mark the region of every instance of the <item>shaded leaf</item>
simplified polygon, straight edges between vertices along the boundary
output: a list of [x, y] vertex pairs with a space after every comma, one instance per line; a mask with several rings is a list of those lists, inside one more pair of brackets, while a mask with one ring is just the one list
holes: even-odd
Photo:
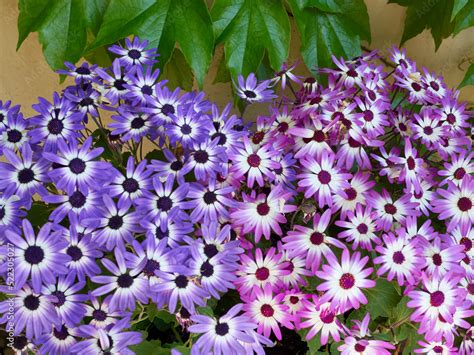
[[390, 315], [389, 320], [391, 325], [402, 321], [408, 317], [410, 316], [413, 311], [413, 310], [407, 307], [407, 302], [408, 304], [409, 299], [407, 296], [403, 296], [397, 305], [390, 310]]
[[193, 86], [194, 77], [191, 69], [185, 59], [182, 53], [179, 49], [175, 49], [169, 62], [165, 66], [162, 73], [162, 78], [168, 80], [168, 86], [172, 88], [179, 87], [187, 91], [191, 91]]
[[226, 65], [225, 57], [223, 51], [218, 61], [217, 69], [215, 77], [213, 82], [214, 84], [219, 83], [223, 83], [231, 81], [231, 78], [230, 73]]
[[33, 202], [31, 207], [26, 216], [27, 220], [31, 223], [33, 227], [38, 227], [42, 226], [46, 223], [47, 223], [49, 216], [51, 212], [49, 208], [48, 209], [48, 205], [41, 201], [36, 201], [34, 202]]
[[468, 0], [454, 0], [453, 11], [452, 10], [451, 20], [453, 20], [459, 12], [460, 10], [464, 8], [464, 7], [468, 2]]
[[141, 343], [134, 345], [130, 346], [129, 348], [137, 354], [157, 355], [161, 355], [170, 354], [170, 350], [165, 348], [161, 348], [161, 342], [158, 340], [152, 340], [150, 341], [142, 341]]
[[41, 26], [48, 20], [48, 16], [52, 7], [54, 7], [55, 0], [19, 0], [19, 7], [18, 28], [19, 36], [17, 44], [17, 50], [29, 34], [33, 32], [38, 31]]
[[103, 20], [104, 14], [111, 0], [81, 0], [85, 2], [84, 3], [85, 14], [86, 24], [87, 28], [91, 29], [92, 33], [97, 36], [98, 31]]
[[[461, 31], [468, 28], [472, 26], [474, 26], [474, 1], [469, 1], [457, 14], [457, 15], [454, 20], [454, 27], [453, 34], [456, 35]], [[453, 12], [454, 14], [454, 9]]]
[[304, 6], [305, 7], [314, 7], [319, 9], [320, 10], [328, 12], [341, 12], [341, 9], [338, 4], [335, 0], [303, 0]]
[[459, 88], [470, 85], [474, 85], [474, 64], [471, 64], [468, 69], [462, 82], [460, 83]]
[[401, 298], [398, 294], [392, 283], [391, 283], [386, 280], [382, 279], [378, 279], [375, 287], [373, 288], [363, 290], [367, 297], [368, 302], [366, 306], [367, 310], [370, 313], [372, 321], [373, 320], [380, 316], [388, 317], [392, 314], [392, 310], [399, 302]]
[[306, 335], [308, 334], [309, 330], [310, 329], [302, 329], [297, 332], [300, 336], [303, 341], [306, 341], [307, 345], [308, 345], [309, 351], [308, 353], [312, 355], [316, 355], [321, 347], [322, 346], [320, 340], [321, 335], [319, 332], [315, 334], [313, 338], [309, 340], [306, 339]]

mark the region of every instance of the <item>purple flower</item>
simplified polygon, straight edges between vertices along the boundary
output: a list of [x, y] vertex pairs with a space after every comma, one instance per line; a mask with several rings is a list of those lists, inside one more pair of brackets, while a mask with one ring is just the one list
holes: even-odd
[[150, 117], [146, 114], [125, 110], [120, 110], [120, 115], [113, 115], [112, 118], [115, 121], [108, 125], [112, 130], [113, 128], [112, 135], [121, 135], [121, 140], [125, 142], [131, 139], [136, 143], [138, 142], [151, 131], [153, 125]]
[[69, 349], [75, 344], [77, 343], [76, 337], [80, 335], [76, 328], [71, 327], [67, 327], [64, 324], [62, 325], [53, 326], [49, 333], [42, 335], [38, 341], [39, 344], [41, 344], [41, 353], [52, 353], [60, 355], [66, 355], [70, 353]]
[[157, 81], [160, 73], [159, 69], [152, 71], [152, 66], [146, 68], [146, 70], [142, 67], [137, 67], [134, 72], [134, 76], [131, 81], [131, 85], [124, 85], [128, 90], [126, 98], [132, 101], [133, 105], [144, 104], [150, 100], [150, 96], [153, 95], [153, 88], [155, 85], [161, 85], [162, 83]]
[[0, 192], [0, 233], [4, 229], [8, 228], [12, 230], [16, 230], [20, 224], [21, 226], [20, 220], [27, 214], [22, 210], [20, 209], [24, 203], [17, 195], [13, 195], [10, 193]]
[[96, 73], [103, 81], [106, 87], [105, 97], [109, 100], [112, 105], [119, 103], [119, 100], [124, 99], [128, 92], [127, 85], [131, 85], [132, 81], [132, 73], [128, 70], [124, 70], [122, 73], [121, 60], [119, 59], [115, 59], [112, 64], [111, 73], [102, 68], [97, 68]]
[[313, 297], [313, 302], [307, 305], [305, 309], [299, 312], [299, 317], [308, 319], [300, 324], [301, 328], [311, 328], [306, 335], [306, 340], [311, 340], [317, 333], [321, 333], [320, 343], [323, 345], [327, 344], [330, 335], [335, 342], [340, 342], [340, 333], [343, 332], [343, 326], [337, 316], [340, 312], [331, 308], [329, 303], [322, 304], [314, 295]]
[[3, 102], [0, 99], [0, 133], [8, 128], [8, 116], [10, 116], [14, 117], [19, 113], [20, 107], [19, 105], [11, 106], [11, 101], [7, 101]]
[[179, 105], [176, 114], [172, 115], [172, 123], [166, 125], [165, 129], [172, 145], [174, 145], [179, 142], [184, 148], [188, 148], [207, 139], [210, 125], [210, 120], [206, 119], [202, 114], [195, 111], [192, 105]]
[[234, 86], [238, 96], [244, 99], [249, 103], [269, 101], [277, 97], [276, 96], [271, 88], [270, 90], [270, 86], [271, 80], [266, 80], [258, 83], [255, 75], [252, 73], [248, 75], [247, 79], [244, 79], [242, 75], [238, 75], [238, 81], [237, 85], [234, 81]]
[[118, 45], [112, 45], [108, 50], [120, 56], [119, 59], [121, 64], [126, 67], [132, 67], [144, 65], [153, 65], [158, 61], [154, 59], [159, 55], [156, 53], [156, 49], [145, 49], [148, 45], [148, 40], [140, 41], [138, 37], [134, 37], [133, 41], [127, 38], [125, 40], [125, 47]]
[[66, 66], [67, 70], [62, 69], [57, 71], [58, 74], [63, 74], [74, 77], [76, 84], [88, 83], [94, 80], [96, 75], [95, 72], [97, 65], [90, 65], [86, 62], [82, 63], [81, 65], [77, 67], [73, 64], [68, 62], [64, 62], [65, 66]]
[[6, 148], [13, 151], [18, 150], [29, 142], [29, 137], [27, 131], [28, 124], [26, 120], [23, 119], [23, 115], [20, 113], [14, 113], [15, 111], [9, 113], [6, 117], [6, 123], [4, 118], [2, 122], [5, 129], [0, 130], [0, 154]]

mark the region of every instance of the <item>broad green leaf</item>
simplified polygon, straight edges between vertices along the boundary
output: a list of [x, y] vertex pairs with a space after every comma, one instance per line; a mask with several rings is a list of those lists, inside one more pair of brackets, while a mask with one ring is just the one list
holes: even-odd
[[451, 14], [453, 9], [453, 0], [436, 1], [428, 0], [419, 0], [408, 3], [404, 31], [402, 37], [401, 44], [421, 33], [425, 29], [430, 29], [435, 43], [435, 48], [438, 49], [443, 39], [449, 37], [453, 31], [454, 25], [450, 20], [450, 16], [446, 14]]
[[468, 69], [462, 82], [460, 83], [459, 88], [470, 85], [474, 85], [474, 64], [471, 64]]
[[201, 86], [212, 58], [214, 42], [211, 19], [205, 3], [201, 0], [190, 1], [184, 0], [164, 0], [160, 1], [148, 0], [111, 0], [104, 15], [104, 19], [96, 38], [89, 49], [93, 49], [101, 45], [112, 43], [130, 35], [137, 35], [150, 41], [149, 47], [157, 47], [160, 55], [160, 66], [163, 67], [168, 61], [177, 41], [179, 44], [182, 52], [195, 73], [198, 82]]
[[304, 4], [304, 7], [314, 7], [320, 10], [328, 12], [341, 12], [341, 9], [338, 4], [336, 0], [303, 0]]
[[41, 26], [47, 21], [51, 10], [54, 6], [55, 2], [54, 0], [19, 0], [19, 9], [18, 26], [19, 36], [17, 44], [17, 49], [19, 48], [28, 35], [32, 32], [38, 31]]
[[452, 10], [451, 20], [452, 20], [456, 17], [460, 10], [464, 8], [464, 7], [468, 2], [468, 0], [454, 0], [453, 11]]
[[279, 70], [281, 65], [286, 59], [289, 52], [290, 30], [289, 19], [281, 0], [216, 0], [211, 11], [215, 35], [218, 43], [224, 42], [225, 54], [227, 64], [234, 78], [238, 74], [246, 75], [257, 70], [266, 48], [271, 65], [274, 70]]
[[414, 350], [420, 348], [420, 346], [417, 341], [423, 341], [425, 336], [418, 334], [416, 330], [412, 329], [412, 330], [404, 342], [405, 342], [404, 345], [402, 354], [405, 355], [409, 355], [414, 354]]
[[334, 65], [330, 55], [341, 56], [348, 58], [352, 58], [361, 54], [360, 41], [359, 34], [354, 33], [350, 27], [344, 22], [345, 16], [338, 14], [329, 14], [311, 8], [301, 9], [295, 0], [289, 0], [290, 5], [301, 37], [301, 50], [304, 60], [308, 67], [313, 68], [320, 68]]
[[374, 320], [380, 316], [389, 317], [392, 313], [392, 308], [396, 307], [399, 302], [401, 298], [392, 284], [386, 280], [382, 279], [378, 279], [375, 288], [366, 289], [364, 290], [367, 297], [368, 302], [366, 307], [371, 316], [371, 319]]
[[81, 58], [87, 39], [86, 26], [83, 3], [78, 0], [65, 0], [55, 2], [53, 7], [49, 8], [48, 21], [42, 25], [39, 31], [39, 38], [42, 45], [44, 55], [48, 63], [54, 70], [63, 67], [65, 60], [74, 63]]
[[455, 18], [454, 23], [454, 27], [453, 34], [456, 35], [461, 31], [468, 28], [472, 26], [474, 26], [474, 1], [469, 1], [466, 6], [461, 9]]
[[170, 349], [164, 348], [161, 347], [161, 342], [158, 340], [153, 340], [151, 341], [142, 341], [141, 343], [134, 345], [130, 346], [129, 348], [137, 354], [157, 355], [161, 355], [170, 354]]
[[205, 315], [213, 317], [214, 315], [212, 308], [208, 306], [200, 306], [202, 307], [198, 307], [197, 310], [199, 314]]
[[85, 17], [87, 28], [91, 29], [92, 33], [97, 36], [97, 34], [103, 19], [104, 14], [111, 0], [81, 0], [84, 1]]
[[226, 65], [224, 52], [223, 54], [223, 51], [218, 61], [217, 69], [213, 84], [219, 83], [223, 83], [231, 81], [231, 78], [230, 73]]
[[408, 304], [409, 299], [407, 296], [403, 296], [397, 305], [390, 310], [390, 314], [389, 319], [391, 325], [393, 325], [401, 322], [409, 317], [413, 311], [413, 310], [407, 307], [407, 302]]
[[34, 201], [30, 209], [27, 213], [27, 220], [31, 223], [33, 227], [40, 227], [47, 223], [49, 216], [51, 212], [49, 208], [48, 209], [48, 205], [41, 201]]
[[370, 25], [368, 12], [367, 7], [364, 0], [336, 0], [342, 10], [342, 13], [344, 25], [354, 33], [359, 35], [361, 39], [368, 41], [370, 44], [371, 38]]
[[169, 62], [165, 66], [162, 73], [162, 78], [168, 80], [169, 87], [174, 88], [179, 87], [187, 91], [191, 91], [193, 86], [193, 81], [194, 77], [191, 69], [185, 59], [181, 51], [176, 48], [173, 53]]
[[306, 338], [307, 333], [308, 335], [309, 329], [303, 329], [296, 332], [300, 335], [301, 339], [307, 343], [309, 349], [308, 353], [312, 355], [316, 355], [321, 347], [322, 346], [320, 340], [321, 335], [320, 332], [316, 333], [312, 339], [308, 340]]

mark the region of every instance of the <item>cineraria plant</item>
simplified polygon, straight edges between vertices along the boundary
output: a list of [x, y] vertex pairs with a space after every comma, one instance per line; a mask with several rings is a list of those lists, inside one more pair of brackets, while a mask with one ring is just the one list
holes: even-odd
[[8, 295], [0, 304], [0, 321], [10, 333], [9, 344], [17, 353], [36, 352], [44, 354], [147, 354], [151, 353], [194, 354], [252, 354], [301, 352], [355, 354], [474, 353], [474, 278], [474, 193], [471, 114], [458, 99], [458, 92], [447, 87], [442, 78], [417, 65], [396, 47], [391, 50], [392, 68], [384, 68], [376, 51], [350, 60], [334, 57], [335, 69], [320, 69], [324, 82], [294, 75], [294, 65], [286, 65], [270, 80], [258, 81], [254, 74], [234, 81], [236, 94], [247, 104], [268, 102], [268, 115], [258, 116], [255, 123], [231, 113], [231, 107], [219, 108], [202, 93], [170, 88], [154, 67], [158, 53], [137, 38], [109, 48], [117, 56], [109, 69], [86, 63], [76, 66], [70, 63], [62, 73], [73, 77], [74, 84], [33, 106], [37, 114], [27, 118], [9, 101], [0, 103], [0, 236], [2, 292]]

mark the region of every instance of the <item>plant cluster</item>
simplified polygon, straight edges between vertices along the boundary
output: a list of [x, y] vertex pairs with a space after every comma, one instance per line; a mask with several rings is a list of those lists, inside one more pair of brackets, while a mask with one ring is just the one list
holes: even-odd
[[[243, 354], [300, 351], [358, 354], [423, 353], [442, 354], [473, 353], [474, 251], [474, 174], [470, 114], [457, 99], [458, 92], [447, 87], [440, 76], [418, 67], [403, 51], [393, 48], [390, 55], [395, 68], [387, 73], [376, 51], [350, 60], [333, 57], [336, 69], [319, 69], [326, 83], [294, 75], [294, 65], [284, 65], [272, 80], [258, 81], [253, 73], [234, 82], [236, 94], [247, 104], [269, 103], [269, 115], [259, 116], [253, 126], [231, 112], [230, 105], [221, 110], [201, 93], [170, 89], [153, 67], [159, 55], [136, 37], [109, 48], [116, 58], [107, 69], [86, 63], [76, 66], [69, 63], [60, 73], [74, 77], [74, 84], [33, 106], [38, 115], [24, 119], [19, 107], [0, 101], [0, 191], [0, 237], [2, 290], [12, 296], [0, 302], [0, 324], [8, 324], [14, 315], [13, 347], [17, 352], [37, 351], [42, 354], [106, 353]], [[14, 249], [11, 268], [8, 251]]]

